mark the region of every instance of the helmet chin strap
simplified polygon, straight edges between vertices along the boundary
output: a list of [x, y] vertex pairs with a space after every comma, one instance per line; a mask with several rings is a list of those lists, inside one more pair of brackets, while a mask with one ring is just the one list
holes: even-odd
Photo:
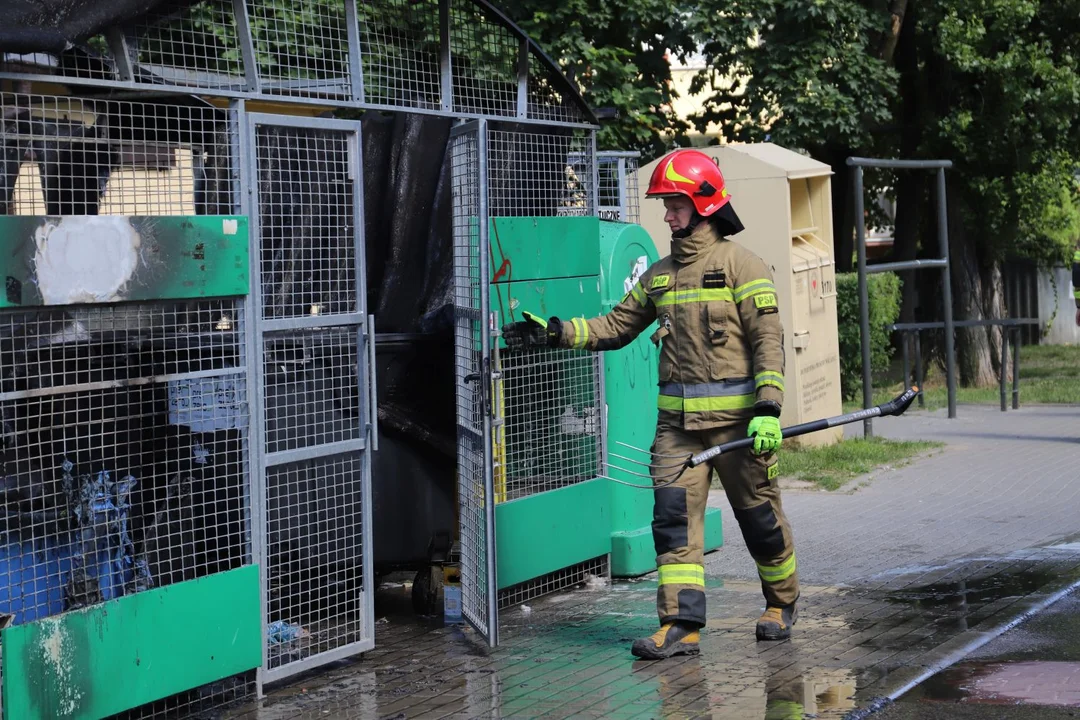
[[673, 232], [671, 236], [672, 240], [680, 240], [689, 237], [700, 223], [706, 219], [695, 211], [688, 224], [685, 228]]

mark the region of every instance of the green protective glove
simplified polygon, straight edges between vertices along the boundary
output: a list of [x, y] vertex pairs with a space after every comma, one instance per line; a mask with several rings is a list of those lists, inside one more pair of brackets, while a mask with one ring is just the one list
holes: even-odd
[[523, 350], [530, 347], [557, 347], [562, 333], [561, 321], [554, 316], [546, 322], [543, 318], [523, 310], [522, 315], [526, 320], [507, 324], [502, 327], [502, 336], [509, 350]]
[[753, 451], [755, 455], [760, 455], [774, 452], [780, 448], [782, 441], [782, 431], [778, 418], [770, 416], [756, 416], [751, 420], [748, 430], [748, 437], [754, 436]]

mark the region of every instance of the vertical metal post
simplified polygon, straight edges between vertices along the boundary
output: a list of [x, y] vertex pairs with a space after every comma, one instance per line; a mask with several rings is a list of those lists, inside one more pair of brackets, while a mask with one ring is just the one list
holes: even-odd
[[[231, 102], [233, 146], [235, 150], [235, 178], [237, 191], [234, 197], [239, 206], [240, 213], [248, 217], [250, 243], [249, 262], [250, 288], [244, 310], [244, 330], [246, 378], [249, 414], [248, 453], [252, 562], [258, 566], [260, 592], [259, 599], [261, 624], [268, 618], [268, 581], [266, 555], [266, 473], [264, 451], [263, 365], [261, 269], [261, 229], [255, 180], [258, 176], [255, 155], [256, 128], [249, 120], [244, 99]], [[266, 681], [268, 642], [266, 635], [262, 633], [262, 662], [256, 673], [257, 697], [263, 697], [263, 685]]]
[[619, 206], [619, 221], [626, 223], [631, 222], [628, 204], [627, 189], [627, 161], [625, 157], [619, 157], [617, 161], [618, 174], [617, 175], [617, 186]]
[[345, 0], [345, 11], [347, 28], [348, 56], [350, 79], [350, 90], [352, 98], [355, 102], [364, 102], [364, 87], [361, 40], [359, 24], [360, 22], [357, 7], [357, 0]]
[[254, 37], [252, 33], [246, 0], [233, 0], [232, 5], [233, 12], [237, 25], [237, 30], [245, 76], [245, 89], [254, 93], [261, 92], [261, 79], [257, 62]]
[[923, 367], [921, 353], [921, 330], [914, 330], [914, 337], [915, 373], [915, 379], [918, 390], [918, 399], [919, 407], [925, 408], [924, 388]]
[[587, 214], [591, 216], [598, 215], [599, 211], [600, 203], [599, 187], [600, 183], [599, 164], [597, 153], [597, 139], [595, 130], [589, 130], [589, 158], [591, 165], [591, 188], [589, 194], [591, 205]]
[[905, 391], [911, 387], [910, 376], [909, 351], [909, 333], [906, 331], [901, 331], [902, 357], [903, 377], [904, 387]]
[[1020, 329], [1017, 328], [1013, 346], [1013, 368], [1012, 403], [1013, 409], [1019, 409], [1019, 389], [1020, 375], [1019, 371], [1020, 357]]
[[526, 118], [528, 114], [528, 88], [530, 53], [529, 50], [529, 42], [527, 38], [522, 38], [519, 47], [519, 51], [517, 61], [517, 79], [516, 112], [518, 118]]
[[[863, 172], [862, 166], [857, 166], [854, 172], [857, 258], [858, 268], [858, 285], [860, 308], [860, 330], [863, 388], [863, 407], [867, 409], [873, 407], [870, 334], [866, 259]], [[868, 418], [863, 421], [865, 438], [873, 437], [872, 419]]]
[[1007, 373], [1008, 351], [1008, 341], [1009, 331], [1006, 326], [1001, 326], [1001, 346], [999, 376], [999, 387], [1001, 412], [1007, 411]]
[[116, 66], [119, 79], [125, 82], [131, 82], [135, 81], [134, 72], [134, 66], [131, 49], [124, 31], [116, 27], [107, 29], [105, 35]]
[[485, 504], [485, 545], [487, 594], [486, 592], [489, 640], [490, 647], [497, 647], [499, 639], [498, 616], [498, 592], [495, 544], [495, 498], [494, 494], [492, 422], [495, 414], [491, 395], [491, 382], [493, 378], [489, 351], [492, 339], [492, 321], [490, 317], [490, 270], [489, 266], [490, 248], [488, 219], [489, 209], [488, 124], [485, 118], [478, 121], [478, 146], [479, 166], [478, 170], [479, 260], [479, 275], [481, 306], [481, 338], [484, 360], [480, 380], [484, 412], [483, 428]]
[[[355, 304], [357, 312], [363, 314], [364, 324], [357, 328], [357, 364], [360, 369], [358, 387], [362, 417], [371, 418], [362, 462], [361, 485], [361, 533], [363, 613], [363, 638], [375, 640], [374, 596], [376, 592], [373, 561], [372, 454], [379, 451], [378, 400], [376, 369], [376, 322], [367, 305], [366, 246], [365, 228], [363, 139], [361, 122], [356, 121], [355, 132], [349, 138], [349, 176], [352, 182], [354, 267], [356, 274]], [[364, 385], [363, 378], [367, 379], [368, 386]]]
[[439, 0], [440, 49], [439, 55], [440, 71], [440, 86], [441, 108], [445, 113], [453, 110], [453, 90], [450, 21], [450, 0]]
[[946, 260], [946, 266], [942, 269], [943, 277], [942, 296], [943, 300], [946, 364], [946, 373], [948, 397], [948, 417], [952, 419], [956, 418], [956, 386], [955, 331], [953, 321], [953, 304], [951, 284], [951, 263], [948, 238], [946, 184], [944, 168], [939, 168], [937, 174], [938, 216], [938, 232], [939, 246], [942, 258]]

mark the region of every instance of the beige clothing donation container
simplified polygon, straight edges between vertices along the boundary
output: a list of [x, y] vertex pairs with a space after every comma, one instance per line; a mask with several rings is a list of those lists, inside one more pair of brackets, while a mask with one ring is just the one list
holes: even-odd
[[[786, 365], [784, 406], [781, 421], [784, 427], [842, 413], [831, 197], [831, 168], [806, 156], [770, 143], [725, 145], [696, 148], [715, 159], [723, 174], [735, 209], [746, 229], [732, 238], [757, 253], [772, 267], [785, 334]], [[641, 198], [641, 225], [649, 232], [662, 258], [670, 252], [670, 232], [663, 220], [662, 203], [644, 198], [647, 183], [658, 161], [642, 166], [637, 174]], [[842, 437], [842, 428], [835, 428], [792, 440], [802, 445], [829, 445]]]

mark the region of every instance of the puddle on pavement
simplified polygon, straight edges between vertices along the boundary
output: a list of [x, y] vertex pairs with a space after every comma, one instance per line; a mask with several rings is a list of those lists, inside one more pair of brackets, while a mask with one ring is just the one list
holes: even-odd
[[1055, 581], [1060, 580], [1060, 575], [1054, 571], [1036, 567], [1035, 568], [1003, 572], [984, 577], [952, 582], [936, 583], [889, 592], [884, 596], [888, 602], [908, 604], [917, 609], [928, 609], [941, 608], [958, 609], [967, 606], [988, 604], [1001, 599], [1026, 596]]
[[1080, 663], [1072, 662], [968, 662], [957, 665], [932, 677], [906, 695], [903, 700], [941, 701], [980, 704], [1019, 704], [1073, 707], [1080, 707]]

